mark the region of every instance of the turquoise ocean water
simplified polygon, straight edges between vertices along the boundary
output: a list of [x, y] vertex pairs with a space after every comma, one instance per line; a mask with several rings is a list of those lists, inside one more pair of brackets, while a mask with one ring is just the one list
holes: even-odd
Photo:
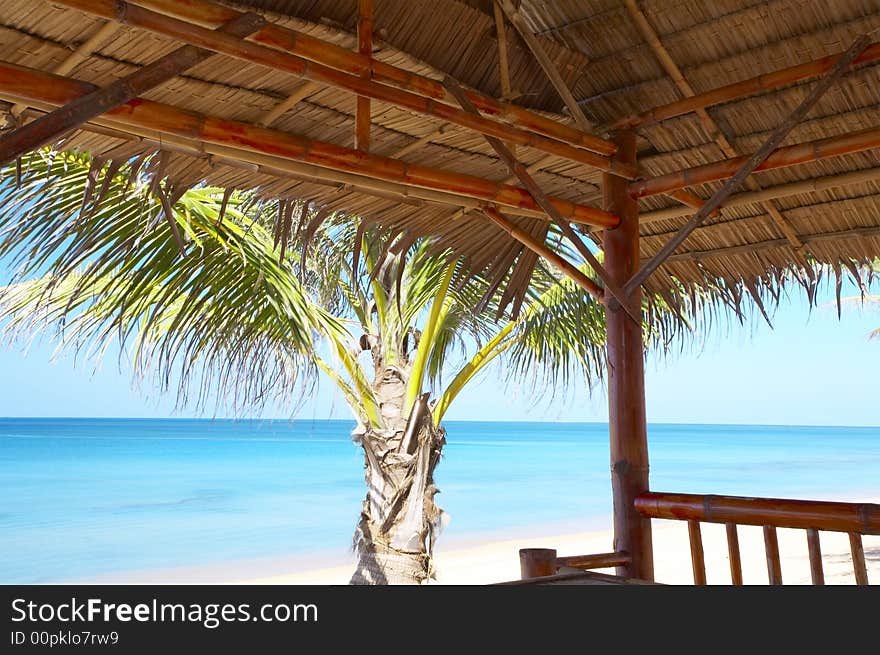
[[[323, 552], [346, 553], [363, 498], [361, 453], [350, 440], [351, 421], [262, 421], [107, 419], [0, 419], [0, 583], [33, 583], [84, 579], [114, 573]], [[448, 422], [448, 445], [436, 475], [441, 494], [437, 499], [451, 519], [441, 540], [476, 538], [481, 534], [565, 524], [575, 530], [607, 527], [611, 509], [607, 428], [605, 424]], [[880, 428], [672, 425], [650, 425], [651, 485], [657, 490], [763, 496], [862, 499], [880, 496]]]

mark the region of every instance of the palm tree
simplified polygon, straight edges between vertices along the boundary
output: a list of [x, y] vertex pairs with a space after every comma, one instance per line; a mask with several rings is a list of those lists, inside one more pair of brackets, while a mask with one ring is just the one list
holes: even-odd
[[[163, 167], [151, 158], [106, 164], [77, 153], [42, 151], [0, 176], [0, 257], [17, 267], [13, 282], [0, 295], [0, 317], [11, 340], [54, 328], [60, 348], [71, 348], [96, 360], [116, 341], [138, 379], [153, 374], [160, 388], [203, 409], [208, 401], [231, 402], [238, 412], [279, 400], [291, 405], [311, 394], [319, 371], [341, 391], [358, 422], [353, 434], [364, 451], [367, 493], [354, 539], [358, 560], [352, 584], [418, 583], [432, 576], [432, 548], [441, 522], [433, 476], [445, 442], [444, 415], [469, 382], [496, 359], [504, 358], [508, 377], [531, 381], [538, 392], [582, 381], [589, 385], [602, 377], [605, 314], [591, 296], [552, 269], [536, 266], [522, 311], [499, 323], [504, 311], [496, 289], [429, 241], [393, 237], [341, 214], [328, 215], [301, 201], [266, 201], [255, 195], [207, 187], [177, 189], [159, 178]], [[646, 306], [655, 327], [648, 340], [665, 347], [685, 322], [655, 298]]]

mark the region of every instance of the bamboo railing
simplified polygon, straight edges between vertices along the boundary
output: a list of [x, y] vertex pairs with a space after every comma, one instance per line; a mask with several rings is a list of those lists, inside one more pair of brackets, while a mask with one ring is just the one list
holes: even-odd
[[806, 529], [812, 581], [816, 585], [824, 584], [824, 575], [819, 542], [819, 531], [844, 532], [849, 536], [855, 578], [857, 585], [868, 585], [868, 577], [861, 535], [880, 535], [880, 505], [798, 500], [647, 492], [639, 496], [635, 502], [637, 511], [650, 518], [681, 520], [687, 521], [688, 527], [694, 583], [699, 585], [706, 584], [706, 571], [700, 527], [701, 522], [720, 523], [726, 526], [732, 584], [742, 585], [742, 572], [737, 525], [750, 525], [763, 527], [769, 583], [773, 585], [783, 584], [777, 535], [777, 528]]

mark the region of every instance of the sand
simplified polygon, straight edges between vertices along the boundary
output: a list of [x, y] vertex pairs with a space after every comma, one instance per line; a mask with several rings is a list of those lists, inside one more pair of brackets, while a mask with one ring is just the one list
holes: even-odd
[[[437, 580], [430, 584], [482, 584], [519, 579], [518, 549], [528, 547], [543, 547], [556, 548], [559, 555], [580, 555], [611, 551], [612, 539], [609, 530], [552, 536], [512, 538], [446, 548], [440, 539], [436, 551]], [[656, 520], [653, 529], [656, 581], [669, 584], [693, 584], [687, 528], [685, 522]], [[778, 534], [784, 584], [811, 584], [806, 534], [803, 530], [779, 529]], [[840, 533], [822, 532], [820, 537], [826, 584], [854, 584], [854, 578], [848, 536]], [[256, 584], [346, 584], [352, 572], [353, 560], [334, 566], [254, 578], [230, 579], [225, 581]], [[708, 584], [731, 584], [725, 531], [722, 525], [703, 524], [702, 529]], [[761, 527], [739, 526], [739, 534], [744, 584], [767, 584], [767, 572]], [[880, 536], [865, 536], [863, 540], [870, 582], [880, 585]]]

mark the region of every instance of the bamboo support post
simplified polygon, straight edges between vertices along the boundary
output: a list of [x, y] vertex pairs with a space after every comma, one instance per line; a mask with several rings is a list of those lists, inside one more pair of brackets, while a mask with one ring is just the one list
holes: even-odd
[[706, 585], [706, 575], [704, 553], [700, 524], [697, 520], [688, 520], [688, 528], [690, 547], [694, 584], [699, 586]]
[[743, 584], [741, 557], [737, 527], [735, 523], [725, 523], [728, 548], [729, 566], [731, 574], [731, 584], [739, 586]]
[[[372, 58], [373, 4], [372, 0], [358, 0], [358, 23], [357, 28], [358, 52], [362, 55]], [[363, 151], [370, 151], [371, 102], [370, 98], [358, 95], [356, 103], [355, 128], [355, 149]], [[369, 73], [365, 73], [362, 77], [369, 79]]]
[[[521, 145], [552, 153], [603, 170], [612, 170], [618, 174], [634, 179], [638, 172], [615, 164], [604, 154], [613, 149], [613, 145], [597, 137], [586, 138], [585, 134], [573, 141], [566, 142], [545, 136], [529, 125], [514, 126], [484, 117], [476, 117], [430, 97], [377, 82], [376, 67], [372, 59], [356, 53], [346, 53], [360, 58], [356, 74], [311, 61], [303, 56], [295, 55], [278, 48], [285, 45], [311, 48], [311, 56], [324, 59], [344, 67], [346, 59], [322, 41], [302, 39], [302, 35], [288, 30], [282, 35], [273, 31], [271, 39], [262, 34], [265, 30], [255, 33], [253, 42], [231, 40], [197, 24], [180, 20], [119, 0], [57, 0], [61, 4], [100, 16], [114, 18], [121, 22], [215, 51], [247, 62], [259, 64], [296, 75], [305, 79], [343, 89], [359, 95], [391, 104], [449, 122]], [[408, 82], [414, 83], [415, 75], [406, 71]], [[261, 46], [260, 41], [268, 41], [272, 47]], [[193, 3], [179, 3], [192, 9]], [[371, 71], [371, 78], [360, 76]], [[445, 89], [438, 98], [446, 98]], [[141, 2], [152, 7], [155, 2]], [[442, 83], [432, 82], [443, 90]], [[180, 6], [177, 13], [188, 8]], [[165, 3], [158, 3], [172, 11]]]
[[494, 223], [512, 237], [556, 267], [586, 291], [595, 297], [601, 303], [605, 302], [604, 292], [602, 288], [570, 262], [525, 231], [518, 227], [496, 209], [492, 207], [484, 207], [481, 212]]
[[[653, 557], [651, 521], [637, 511], [635, 499], [649, 490], [649, 471], [644, 380], [643, 333], [641, 321], [632, 321], [622, 308], [612, 308], [609, 302], [606, 311], [606, 340], [611, 472], [614, 513], [614, 550], [628, 552], [632, 559], [629, 565], [617, 567], [617, 574], [653, 581]], [[602, 232], [606, 271], [619, 286], [637, 270], [639, 262], [638, 204], [626, 191], [626, 180], [606, 173], [603, 177], [604, 202], [607, 210], [620, 216], [620, 226]], [[631, 165], [636, 165], [636, 139], [634, 131], [617, 133], [618, 156]], [[628, 298], [634, 307], [641, 306], [642, 291], [638, 289]]]
[[[231, 120], [223, 119], [146, 100], [139, 99], [104, 114], [124, 129], [130, 126], [226, 147], [242, 152], [264, 154], [374, 179], [419, 188], [535, 211], [541, 210], [529, 193], [523, 189], [456, 172], [414, 165], [398, 160], [353, 150], [292, 134]], [[0, 92], [24, 102], [35, 101], [53, 105], [62, 105], [95, 89], [91, 84], [0, 62]], [[576, 204], [563, 199], [551, 198], [551, 202], [561, 214], [573, 222], [605, 228], [618, 224], [619, 218], [603, 210]]]
[[[746, 98], [750, 96], [769, 91], [827, 73], [833, 69], [844, 53], [840, 53], [775, 71], [734, 83], [654, 108], [642, 114], [626, 117], [605, 128], [609, 130], [646, 126], [711, 106]], [[859, 65], [880, 61], [880, 43], [872, 43], [861, 52], [848, 66], [848, 71]]]
[[524, 580], [532, 578], [555, 575], [557, 571], [557, 552], [555, 549], [533, 548], [528, 548], [519, 550], [521, 573], [521, 578]]
[[644, 283], [659, 266], [669, 257], [708, 216], [720, 206], [761, 163], [766, 161], [782, 141], [832, 85], [838, 80], [849, 64], [869, 43], [868, 37], [864, 34], [853, 43], [831, 72], [824, 78], [773, 133], [769, 136], [761, 147], [741, 164], [736, 172], [658, 252], [627, 283], [624, 290], [628, 295]]
[[[115, 109], [173, 78], [215, 54], [211, 51], [186, 44], [154, 62], [102, 88], [97, 88], [72, 100], [61, 107], [5, 134], [0, 139], [0, 165], [4, 165], [29, 151], [35, 150], [56, 140], [65, 133], [110, 110]], [[240, 39], [260, 28], [266, 22], [259, 14], [245, 13], [229, 22], [217, 30], [233, 38]]]
[[[562, 217], [522, 164], [515, 157], [508, 147], [498, 139], [484, 135], [485, 139], [527, 190], [535, 201], [547, 214], [551, 221], [559, 227], [563, 234], [575, 247], [584, 259], [592, 268], [605, 285], [605, 289], [623, 306], [634, 321], [641, 323], [641, 311], [630, 304], [600, 263], [575, 232], [567, 220]], [[445, 84], [452, 94], [461, 104], [465, 111], [474, 114], [479, 113], [454, 79], [447, 77]]]
[[814, 528], [806, 529], [812, 585], [825, 585], [821, 550], [820, 539], [818, 530]]
[[782, 580], [781, 566], [776, 526], [763, 526], [766, 559], [768, 572], [769, 585], [782, 585]]
[[855, 579], [857, 585], [869, 585], [868, 576], [864, 552], [861, 536], [858, 532], [850, 532], [849, 536]]

